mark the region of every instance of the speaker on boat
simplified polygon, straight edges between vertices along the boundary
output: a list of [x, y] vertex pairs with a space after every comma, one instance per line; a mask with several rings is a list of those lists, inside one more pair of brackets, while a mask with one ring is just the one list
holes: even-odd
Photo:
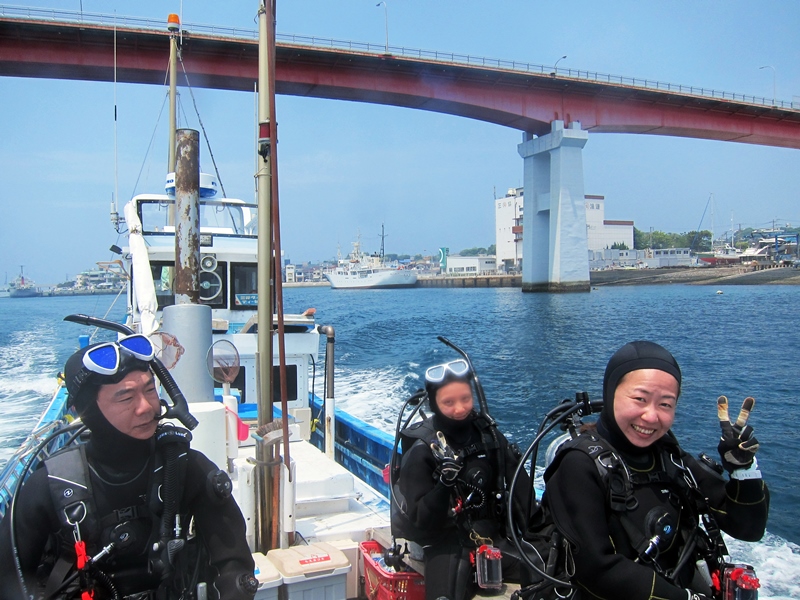
[[216, 257], [210, 254], [205, 254], [201, 259], [200, 263], [202, 271], [210, 272], [215, 271], [217, 267], [217, 262]]

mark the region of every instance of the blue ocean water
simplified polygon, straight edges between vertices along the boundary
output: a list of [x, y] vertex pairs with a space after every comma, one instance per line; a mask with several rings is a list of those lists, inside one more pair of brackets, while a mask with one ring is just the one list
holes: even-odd
[[[316, 307], [317, 323], [336, 327], [336, 396], [339, 407], [387, 431], [393, 431], [400, 403], [422, 385], [420, 377], [428, 365], [453, 359], [457, 355], [435, 338], [444, 335], [469, 353], [485, 389], [491, 411], [504, 433], [526, 448], [542, 416], [552, 405], [581, 391], [600, 399], [603, 370], [610, 355], [623, 344], [634, 339], [651, 339], [672, 350], [683, 370], [683, 385], [674, 431], [687, 451], [714, 454], [719, 433], [715, 398], [724, 393], [735, 407], [746, 395], [757, 398], [751, 421], [761, 445], [758, 462], [772, 493], [768, 535], [756, 545], [731, 540], [732, 557], [756, 565], [762, 582], [761, 598], [800, 598], [800, 523], [795, 517], [800, 501], [800, 454], [793, 414], [800, 388], [793, 358], [798, 354], [798, 321], [793, 314], [798, 291], [794, 286], [725, 286], [721, 295], [714, 286], [673, 286], [601, 287], [588, 294], [522, 294], [519, 289], [330, 290], [326, 287], [284, 289], [285, 310], [290, 313]], [[73, 311], [104, 316], [112, 302], [111, 296], [0, 300], [0, 463], [4, 462], [30, 429], [54, 388], [54, 378], [86, 328], [60, 320]], [[110, 310], [111, 318], [121, 319], [125, 306], [119, 303]]]

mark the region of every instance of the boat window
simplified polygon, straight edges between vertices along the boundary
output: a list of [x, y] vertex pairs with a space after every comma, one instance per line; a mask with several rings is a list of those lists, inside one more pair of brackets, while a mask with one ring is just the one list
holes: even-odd
[[[257, 233], [257, 207], [253, 204], [248, 204], [235, 200], [221, 200], [201, 199], [199, 210], [200, 228], [202, 232], [222, 236], [255, 237]], [[144, 199], [138, 199], [139, 215], [142, 225], [142, 233], [146, 235], [161, 234], [175, 234], [174, 224], [170, 224], [170, 210], [174, 204], [174, 199], [163, 198], [150, 200]]]
[[232, 309], [239, 310], [254, 310], [258, 305], [257, 282], [257, 265], [253, 263], [231, 263], [231, 294], [230, 305]]
[[151, 262], [151, 270], [157, 298], [158, 310], [162, 310], [164, 307], [174, 305], [175, 301], [173, 288], [174, 276], [174, 266], [166, 263]]
[[[298, 366], [294, 364], [286, 364], [287, 390], [287, 401], [298, 400], [298, 393], [297, 376]], [[279, 405], [281, 401], [280, 378], [280, 367], [274, 364], [273, 369], [273, 402]]]
[[[199, 279], [200, 289], [200, 303], [216, 308], [225, 308], [227, 294], [225, 292], [227, 284], [227, 262], [219, 262], [214, 270], [207, 270], [201, 271]], [[161, 262], [151, 262], [151, 269], [156, 295], [159, 310], [175, 304], [174, 283], [175, 269], [173, 263]]]

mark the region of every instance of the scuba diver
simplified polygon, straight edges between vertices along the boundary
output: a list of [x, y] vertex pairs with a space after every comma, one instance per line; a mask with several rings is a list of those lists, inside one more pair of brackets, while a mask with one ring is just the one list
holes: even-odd
[[[725, 563], [727, 552], [720, 530], [740, 540], [759, 541], [765, 532], [770, 498], [754, 457], [759, 445], [747, 421], [755, 400], [747, 398], [735, 423], [729, 421], [726, 397], [718, 399], [718, 416], [722, 432], [718, 448], [723, 466], [702, 453], [697, 460], [682, 450], [671, 430], [681, 389], [682, 373], [673, 355], [655, 342], [637, 341], [626, 344], [612, 356], [604, 372], [602, 409], [597, 424], [561, 446], [545, 473], [546, 486], [543, 501], [560, 533], [569, 541], [571, 581], [576, 599], [624, 597], [631, 600], [696, 600], [708, 598], [756, 599], [759, 583], [751, 566]], [[559, 597], [568, 597], [563, 587]]]
[[[465, 358], [427, 368], [425, 375], [425, 392], [432, 414], [411, 425], [412, 413], [398, 437], [403, 449], [399, 467], [393, 458], [393, 478], [392, 533], [424, 547], [426, 599], [463, 600], [474, 596], [477, 587], [500, 588], [503, 580], [517, 581], [524, 575], [518, 553], [506, 539], [506, 497], [507, 483], [517, 467], [519, 453], [498, 430], [485, 408], [485, 397], [467, 355], [462, 352]], [[519, 520], [527, 503], [526, 491], [530, 486], [524, 485], [511, 504]], [[475, 411], [473, 384], [481, 402], [481, 411]], [[458, 350], [455, 346], [440, 337], [443, 342]]]
[[191, 435], [187, 429], [160, 423], [166, 403], [160, 400], [151, 366], [156, 369], [153, 346], [146, 336], [131, 335], [114, 342], [91, 345], [74, 353], [65, 363], [64, 376], [69, 402], [90, 432], [87, 442], [74, 444], [44, 460], [42, 466], [24, 483], [0, 526], [0, 558], [5, 566], [0, 572], [0, 598], [62, 598], [127, 599], [220, 598], [235, 600], [252, 600], [257, 589], [253, 559], [245, 539], [245, 521], [233, 498], [230, 478], [201, 453], [189, 448]]

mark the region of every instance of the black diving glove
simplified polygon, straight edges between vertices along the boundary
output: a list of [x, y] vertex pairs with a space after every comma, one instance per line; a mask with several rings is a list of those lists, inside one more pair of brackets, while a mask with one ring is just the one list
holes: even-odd
[[752, 465], [759, 446], [758, 440], [753, 436], [753, 430], [747, 423], [750, 414], [755, 404], [755, 400], [751, 397], [747, 397], [743, 402], [741, 410], [735, 423], [731, 423], [728, 412], [728, 399], [724, 396], [720, 396], [717, 401], [718, 415], [722, 432], [721, 440], [718, 445], [718, 449], [724, 468], [730, 473], [739, 469], [747, 469]]
[[686, 589], [687, 595], [687, 600], [713, 600], [713, 598], [709, 596]]
[[450, 487], [454, 485], [462, 468], [463, 464], [462, 458], [449, 446], [442, 432], [437, 431], [437, 442], [431, 443], [431, 449], [437, 464], [436, 472], [438, 472], [440, 482], [446, 486]]

